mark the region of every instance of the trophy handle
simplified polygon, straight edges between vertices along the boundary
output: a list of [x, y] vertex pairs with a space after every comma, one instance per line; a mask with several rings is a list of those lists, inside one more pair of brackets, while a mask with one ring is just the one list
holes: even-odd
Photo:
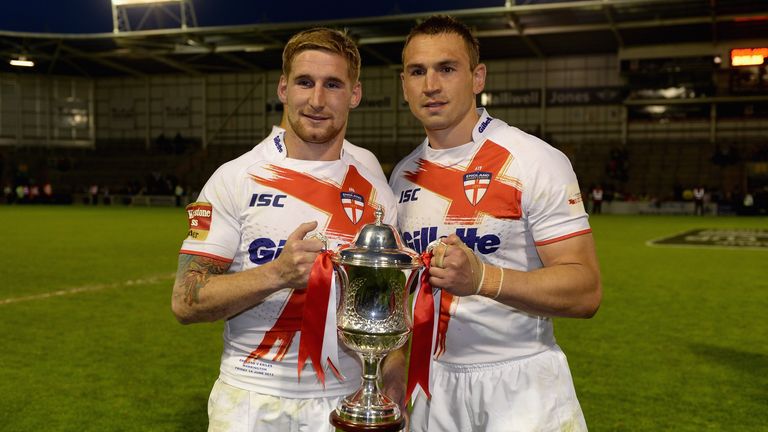
[[349, 287], [349, 278], [344, 266], [337, 263], [333, 261], [333, 269], [336, 274], [338, 279], [338, 283], [336, 284], [337, 314], [337, 325], [338, 321], [339, 314], [344, 313], [342, 300], [347, 294], [343, 291], [345, 291], [345, 287]]
[[439, 244], [443, 244], [442, 237], [435, 240], [434, 240], [428, 244], [424, 252], [431, 253]]
[[449, 245], [442, 241], [444, 236], [429, 243], [426, 248], [426, 252], [432, 254], [432, 264], [437, 267], [442, 268], [444, 255], [449, 246]]
[[320, 240], [323, 244], [322, 252], [328, 250], [329, 241], [327, 237], [322, 232], [316, 231], [318, 232], [314, 232], [307, 234], [304, 238], [305, 240], [314, 239]]

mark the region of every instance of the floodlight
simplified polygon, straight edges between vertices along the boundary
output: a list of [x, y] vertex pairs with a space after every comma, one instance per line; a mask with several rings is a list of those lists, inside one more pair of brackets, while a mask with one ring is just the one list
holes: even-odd
[[112, 4], [116, 6], [125, 6], [146, 5], [166, 3], [179, 3], [184, 0], [111, 0]]
[[731, 66], [748, 66], [761, 65], [765, 63], [765, 59], [768, 58], [768, 47], [761, 47], [757, 48], [749, 48], [733, 49], [730, 51], [731, 57]]
[[20, 67], [32, 67], [35, 65], [34, 61], [27, 59], [26, 56], [18, 56], [15, 58], [13, 58], [9, 61], [10, 65]]
[[[113, 33], [127, 32], [141, 30], [150, 13], [157, 9], [161, 9], [174, 20], [180, 23], [180, 27], [184, 29], [197, 26], [197, 22], [192, 1], [194, 0], [110, 0], [111, 4], [113, 21]], [[143, 12], [141, 19], [136, 23], [132, 23], [127, 9], [142, 10]]]
[[668, 109], [668, 107], [663, 105], [648, 105], [643, 109], [647, 112], [651, 114], [661, 114], [665, 113]]

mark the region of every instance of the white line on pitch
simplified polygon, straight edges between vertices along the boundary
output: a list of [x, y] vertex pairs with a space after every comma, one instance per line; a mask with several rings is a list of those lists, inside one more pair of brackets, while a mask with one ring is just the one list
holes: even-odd
[[166, 276], [156, 276], [140, 279], [130, 280], [108, 284], [89, 285], [67, 289], [27, 296], [21, 297], [14, 297], [0, 300], [0, 305], [37, 300], [60, 296], [71, 295], [86, 292], [90, 292], [114, 288], [123, 288], [146, 285], [173, 278], [173, 274]]

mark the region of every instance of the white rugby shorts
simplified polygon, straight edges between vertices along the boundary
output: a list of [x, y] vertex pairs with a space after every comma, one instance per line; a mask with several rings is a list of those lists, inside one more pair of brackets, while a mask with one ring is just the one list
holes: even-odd
[[550, 350], [518, 360], [471, 365], [462, 365], [433, 362], [431, 401], [420, 391], [416, 399], [411, 416], [411, 432], [475, 432], [586, 431], [587, 427], [574, 388], [566, 357], [559, 347], [555, 346]]
[[262, 394], [234, 387], [217, 380], [213, 387], [208, 401], [209, 432], [334, 432], [335, 428], [329, 423], [329, 415], [339, 402], [341, 397], [297, 399]]

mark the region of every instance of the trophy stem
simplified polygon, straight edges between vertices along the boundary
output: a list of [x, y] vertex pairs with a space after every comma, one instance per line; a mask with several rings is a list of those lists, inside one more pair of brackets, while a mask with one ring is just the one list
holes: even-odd
[[404, 425], [404, 419], [401, 414], [399, 406], [389, 398], [380, 392], [378, 381], [378, 374], [381, 361], [386, 354], [359, 353], [363, 363], [362, 385], [355, 393], [345, 398], [337, 409], [330, 414], [330, 421], [332, 425], [343, 431], [350, 432], [391, 432], [400, 431]]
[[367, 354], [360, 354], [362, 361], [363, 370], [362, 377], [362, 392], [366, 397], [365, 404], [370, 406], [379, 404], [382, 402], [379, 398], [387, 398], [380, 391], [378, 379], [380, 364], [384, 356], [383, 354]]

